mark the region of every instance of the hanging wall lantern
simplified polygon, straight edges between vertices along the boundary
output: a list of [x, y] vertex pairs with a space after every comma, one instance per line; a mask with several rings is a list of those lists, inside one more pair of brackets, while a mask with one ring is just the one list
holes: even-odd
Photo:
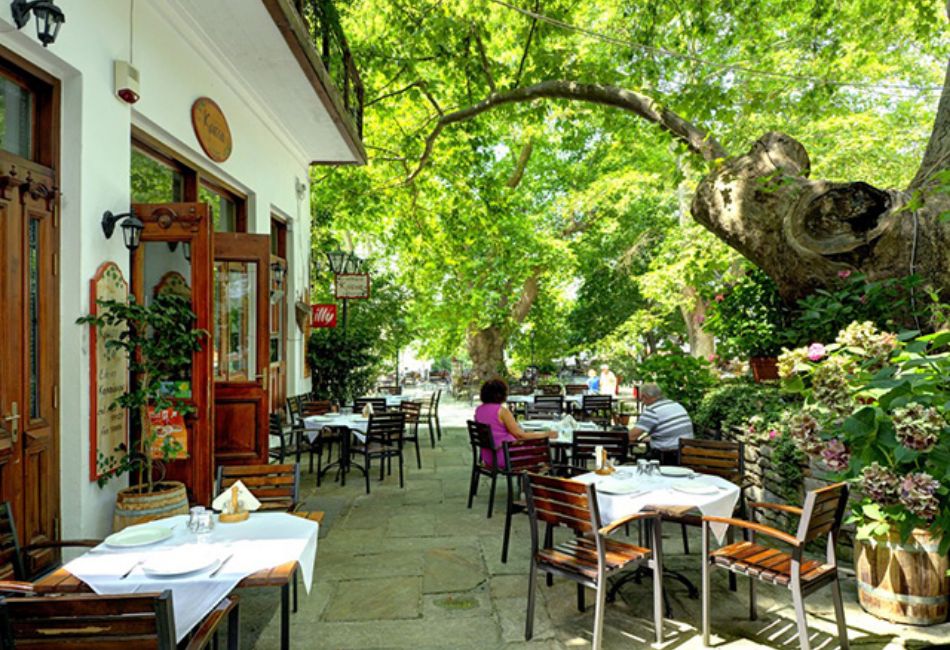
[[116, 224], [122, 219], [120, 226], [123, 232], [123, 237], [126, 248], [130, 251], [134, 251], [139, 246], [141, 233], [144, 229], [144, 223], [132, 213], [123, 213], [116, 215], [107, 210], [103, 215], [101, 225], [106, 239], [110, 239], [115, 229]]
[[12, 16], [18, 29], [22, 29], [29, 21], [31, 11], [36, 20], [37, 38], [46, 48], [56, 40], [61, 26], [65, 21], [64, 12], [51, 0], [14, 0], [11, 5]]

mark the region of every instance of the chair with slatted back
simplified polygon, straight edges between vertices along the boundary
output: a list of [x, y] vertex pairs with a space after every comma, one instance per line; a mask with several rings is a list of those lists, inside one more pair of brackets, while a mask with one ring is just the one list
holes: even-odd
[[[487, 518], [492, 516], [497, 477], [501, 469], [496, 461], [498, 457], [493, 435], [490, 427], [486, 424], [469, 420], [467, 425], [472, 456], [472, 468], [467, 507], [470, 509], [477, 492], [481, 475], [490, 478], [490, 488]], [[485, 458], [490, 458], [490, 462]]]
[[537, 388], [543, 396], [559, 396], [563, 394], [563, 387], [559, 384], [541, 384]]
[[228, 650], [238, 650], [240, 638], [238, 598], [230, 595], [218, 603], [181, 645], [177, 645], [171, 589], [162, 592], [122, 595], [100, 595], [88, 594], [0, 599], [0, 646], [6, 650], [25, 648], [36, 650], [112, 650], [120, 648], [166, 650], [198, 650], [212, 644], [217, 647], [217, 633], [223, 622], [228, 621]]
[[276, 460], [280, 464], [284, 463], [285, 458], [290, 452], [292, 448], [294, 433], [292, 428], [285, 428], [280, 413], [271, 413], [269, 416], [269, 437], [278, 439], [278, 447], [269, 447], [269, 457]]
[[354, 413], [361, 413], [367, 404], [371, 404], [373, 412], [381, 414], [387, 411], [387, 404], [385, 398], [377, 397], [371, 397], [363, 396], [354, 399]]
[[507, 486], [506, 516], [503, 536], [502, 557], [502, 563], [507, 562], [512, 516], [518, 513], [527, 512], [527, 503], [519, 498], [523, 489], [522, 481], [524, 474], [528, 472], [539, 474], [546, 474], [552, 466], [552, 458], [549, 438], [538, 438], [510, 441], [506, 441], [502, 444], [505, 463], [503, 472], [506, 478]]
[[564, 388], [565, 388], [565, 395], [584, 395], [588, 389], [587, 384], [566, 384]]
[[215, 494], [219, 494], [239, 480], [240, 480], [261, 504], [260, 511], [276, 511], [293, 512], [298, 506], [300, 473], [298, 464], [243, 465], [218, 465]]
[[574, 466], [581, 468], [586, 467], [588, 462], [594, 459], [596, 446], [604, 447], [607, 456], [617, 464], [622, 464], [628, 461], [629, 438], [627, 431], [593, 430], [575, 429], [571, 446], [571, 461]]
[[[736, 442], [713, 440], [679, 438], [678, 465], [691, 469], [698, 473], [716, 475], [740, 486], [740, 495], [737, 508], [740, 518], [746, 516], [744, 493], [741, 489], [745, 481], [744, 464], [744, 444]], [[688, 513], [677, 516], [665, 516], [664, 520], [681, 524], [684, 553], [689, 554], [689, 546], [686, 525], [701, 527], [701, 516]]]
[[610, 426], [612, 422], [613, 412], [613, 400], [611, 395], [583, 395], [581, 408], [577, 417], [582, 420], [594, 422], [600, 426], [605, 428]]
[[397, 396], [402, 394], [402, 387], [398, 385], [381, 385], [383, 384], [377, 386], [377, 391], [379, 394]]
[[[835, 549], [848, 496], [846, 483], [837, 483], [807, 493], [803, 507], [766, 503], [749, 503], [750, 510], [770, 509], [799, 516], [799, 524], [796, 536], [760, 523], [738, 519], [704, 516], [702, 520], [703, 559], [702, 572], [702, 625], [704, 645], [709, 646], [710, 602], [710, 574], [712, 568], [719, 567], [750, 578], [750, 620], [757, 619], [755, 584], [760, 581], [788, 588], [791, 592], [797, 621], [799, 640], [802, 650], [809, 650], [810, 646], [804, 604], [804, 598], [827, 584], [831, 586], [840, 647], [844, 650], [848, 650], [848, 636], [840, 587]], [[749, 540], [729, 544], [714, 551], [710, 551], [710, 525], [714, 523], [724, 524], [748, 531]], [[804, 551], [808, 543], [821, 538], [825, 540], [826, 550], [824, 562], [805, 558]], [[756, 543], [756, 533], [791, 546], [791, 553]]]
[[[538, 572], [565, 577], [577, 582], [577, 609], [584, 611], [584, 587], [596, 589], [592, 650], [600, 650], [608, 578], [624, 570], [647, 564], [653, 569], [653, 597], [655, 636], [657, 644], [662, 643], [662, 623], [663, 613], [662, 586], [661, 519], [658, 513], [646, 511], [627, 516], [606, 525], [602, 524], [597, 503], [596, 487], [571, 480], [528, 473], [526, 477], [525, 490], [531, 529], [531, 555], [525, 639], [530, 640], [533, 634], [533, 617]], [[650, 524], [652, 549], [614, 540], [609, 537], [617, 529], [637, 520]], [[575, 537], [556, 545], [552, 543], [551, 529], [562, 525], [574, 531]], [[545, 523], [544, 547], [539, 542], [540, 536], [538, 526]]]
[[406, 422], [406, 414], [400, 411], [382, 412], [375, 412], [369, 417], [365, 439], [361, 444], [354, 444], [351, 449], [351, 454], [362, 455], [366, 489], [366, 493], [370, 494], [370, 483], [371, 463], [373, 459], [378, 459], [380, 463], [380, 481], [384, 480], [387, 462], [391, 464], [392, 459], [398, 459], [399, 487], [404, 487], [404, 466], [403, 445]]
[[8, 580], [25, 581], [34, 580], [57, 568], [60, 564], [50, 561], [50, 554], [58, 549], [80, 547], [90, 548], [98, 545], [102, 541], [94, 539], [45, 541], [21, 545], [10, 502], [1, 502], [0, 507], [0, 580]]
[[417, 468], [421, 470], [421, 459], [419, 443], [419, 425], [421, 418], [422, 403], [410, 400], [402, 400], [400, 404], [400, 411], [405, 414], [406, 429], [403, 438], [404, 443], [410, 442], [414, 443], [415, 447], [417, 462]]
[[558, 419], [564, 414], [564, 400], [562, 395], [539, 395], [534, 398], [534, 402], [526, 406], [526, 417], [529, 419]]
[[443, 391], [439, 388], [435, 394], [435, 398], [432, 413], [434, 420], [438, 440], [441, 440], [442, 436], [441, 424], [439, 412], [440, 408], [441, 398]]

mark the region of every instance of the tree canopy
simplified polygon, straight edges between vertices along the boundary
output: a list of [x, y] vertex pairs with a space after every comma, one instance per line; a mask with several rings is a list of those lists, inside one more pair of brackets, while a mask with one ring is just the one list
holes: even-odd
[[652, 336], [674, 336], [704, 352], [702, 318], [710, 287], [740, 256], [688, 218], [690, 198], [700, 178], [730, 152], [743, 152], [763, 133], [782, 130], [808, 145], [814, 176], [837, 180], [858, 179], [883, 187], [905, 187], [912, 180], [929, 139], [949, 52], [944, 2], [928, 1], [732, 0], [713, 4], [699, 0], [568, 2], [564, 0], [354, 0], [337, 4], [366, 88], [365, 142], [371, 158], [368, 167], [315, 171], [314, 202], [330, 219], [316, 220], [317, 242], [325, 241], [325, 229], [347, 233], [406, 289], [408, 316], [432, 355], [454, 355], [465, 346], [483, 375], [501, 368], [505, 347], [518, 365], [582, 350], [610, 356], [653, 345]]

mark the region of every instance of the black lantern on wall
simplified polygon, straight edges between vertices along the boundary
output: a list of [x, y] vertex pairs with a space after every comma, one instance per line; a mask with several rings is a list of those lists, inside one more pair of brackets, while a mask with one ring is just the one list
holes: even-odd
[[129, 251], [133, 251], [138, 248], [140, 241], [141, 233], [144, 229], [144, 223], [132, 213], [123, 213], [116, 215], [107, 210], [103, 215], [101, 225], [106, 239], [110, 239], [115, 229], [116, 224], [121, 220], [121, 224], [119, 224], [122, 229], [124, 242], [126, 247]]
[[45, 48], [56, 40], [60, 27], [65, 21], [64, 12], [51, 0], [14, 0], [11, 5], [12, 16], [18, 29], [22, 29], [29, 21], [31, 11], [36, 20], [37, 38]]
[[331, 272], [337, 275], [345, 272], [350, 254], [341, 250], [335, 250], [337, 251], [327, 252], [326, 255]]

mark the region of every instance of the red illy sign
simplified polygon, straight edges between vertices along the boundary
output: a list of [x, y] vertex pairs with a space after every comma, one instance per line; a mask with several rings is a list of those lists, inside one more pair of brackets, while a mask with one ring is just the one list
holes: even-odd
[[337, 326], [337, 304], [317, 304], [311, 306], [312, 317], [311, 320], [311, 326], [315, 328], [333, 328]]

